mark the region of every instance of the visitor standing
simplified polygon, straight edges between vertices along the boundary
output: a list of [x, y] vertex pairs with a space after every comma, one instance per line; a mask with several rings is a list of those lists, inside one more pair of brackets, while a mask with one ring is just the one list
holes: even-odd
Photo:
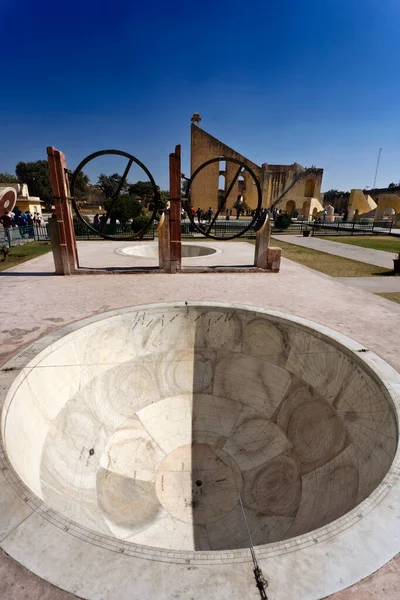
[[99, 224], [101, 228], [101, 231], [103, 231], [107, 221], [107, 216], [108, 215], [104, 214], [99, 217]]
[[33, 229], [34, 222], [31, 213], [27, 213], [27, 217], [28, 233], [30, 238], [34, 237], [34, 227]]
[[11, 246], [11, 238], [12, 220], [9, 214], [9, 211], [5, 211], [4, 216], [3, 214], [0, 218], [0, 222], [3, 226], [5, 234], [5, 238], [8, 242], [9, 246]]

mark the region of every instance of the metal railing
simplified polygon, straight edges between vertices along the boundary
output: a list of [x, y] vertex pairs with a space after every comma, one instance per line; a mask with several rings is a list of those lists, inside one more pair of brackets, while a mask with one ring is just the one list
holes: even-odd
[[22, 227], [13, 227], [10, 231], [9, 236], [3, 228], [0, 229], [0, 246], [5, 245], [11, 247], [16, 246], [30, 242], [41, 241], [50, 241], [48, 226], [49, 225], [45, 224], [39, 226], [35, 225]]
[[[217, 220], [213, 225], [210, 231], [210, 234], [221, 237], [228, 237], [243, 230], [245, 226], [251, 222], [251, 218], [247, 221], [235, 219], [231, 221], [221, 220]], [[204, 235], [199, 231], [188, 221], [184, 221], [181, 225], [181, 231], [182, 237], [204, 238]], [[252, 225], [241, 237], [248, 238], [255, 238], [256, 234]], [[208, 222], [201, 222], [201, 225], [205, 230], [208, 226]]]
[[367, 221], [359, 220], [361, 221], [342, 222], [344, 221], [326, 222], [321, 221], [305, 222], [294, 222], [286, 230], [280, 230], [274, 227], [271, 232], [275, 235], [284, 234], [301, 234], [305, 230], [309, 230], [311, 236], [343, 236], [366, 235], [390, 235], [395, 224], [392, 220], [376, 221]]
[[[330, 236], [379, 235], [388, 235], [392, 233], [395, 224], [392, 220], [376, 221], [362, 221], [355, 222], [345, 222], [341, 221], [329, 222], [294, 222], [286, 230], [280, 230], [272, 226], [273, 235], [286, 234], [300, 235], [307, 228], [312, 236]], [[50, 240], [49, 225], [46, 223], [39, 226], [14, 227], [10, 232], [10, 241], [3, 228], [0, 228], [0, 246], [6, 245], [10, 247], [30, 242]], [[230, 236], [237, 231], [243, 229], [244, 221], [235, 220], [229, 221], [221, 220], [215, 222], [210, 233], [217, 236]], [[74, 221], [75, 236], [79, 240], [95, 240], [101, 238], [89, 230], [80, 222]], [[129, 225], [124, 226], [107, 224], [105, 228], [105, 234], [124, 235], [128, 238], [133, 234]], [[189, 222], [184, 220], [181, 227], [182, 236], [188, 238], [201, 238], [205, 237]], [[142, 239], [147, 240], [155, 240], [155, 228], [153, 224], [150, 229], [145, 233]], [[253, 226], [243, 234], [244, 238], [255, 238], [256, 234]]]
[[[309, 222], [305, 221], [295, 221], [286, 229], [277, 229], [272, 222], [272, 232], [274, 235], [285, 234], [301, 235], [304, 230], [309, 230], [311, 235], [319, 236], [328, 235], [332, 236], [345, 235], [383, 235], [390, 234], [394, 226], [394, 222], [390, 220], [378, 221], [365, 221], [361, 220], [356, 222], [349, 222], [337, 221], [333, 222], [313, 221]], [[217, 236], [227, 237], [243, 229], [246, 223], [250, 223], [250, 219], [247, 221], [234, 219], [229, 221], [221, 220], [216, 221], [211, 229], [210, 233]], [[182, 222], [181, 228], [182, 236], [185, 237], [200, 238], [204, 237], [190, 222], [186, 220]], [[255, 238], [256, 234], [253, 226], [242, 236], [245, 238]], [[202, 221], [201, 225], [206, 228], [208, 223]]]
[[[89, 240], [104, 239], [86, 227], [81, 221], [75, 220], [74, 219], [74, 228], [76, 239], [81, 240]], [[107, 235], [124, 236], [130, 238], [133, 232], [130, 224], [123, 225], [111, 224], [106, 224], [102, 232]], [[154, 240], [155, 234], [155, 228], [154, 224], [145, 232], [145, 234], [140, 238], [144, 240]]]

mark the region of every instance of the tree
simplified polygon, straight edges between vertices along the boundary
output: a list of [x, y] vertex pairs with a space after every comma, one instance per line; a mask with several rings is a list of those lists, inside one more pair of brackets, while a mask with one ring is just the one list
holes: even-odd
[[235, 202], [233, 205], [233, 208], [244, 212], [250, 210], [250, 208], [248, 204], [243, 200], [240, 199], [240, 196]]
[[189, 185], [189, 180], [187, 179], [182, 179], [181, 188], [182, 197], [185, 198], [187, 197]]
[[[129, 186], [129, 194], [139, 200], [143, 206], [148, 207], [149, 211], [154, 211], [154, 192], [152, 184], [149, 182], [138, 181], [138, 182]], [[159, 186], [156, 186], [159, 193], [159, 210], [162, 211], [166, 208], [170, 197], [168, 191], [160, 190]]]
[[396, 184], [393, 182], [391, 182], [388, 186], [388, 188], [392, 188], [396, 187]]
[[82, 200], [88, 195], [89, 189], [90, 178], [81, 170], [77, 175], [75, 182], [75, 187], [74, 191], [75, 199]]
[[[51, 208], [53, 203], [52, 192], [50, 181], [48, 163], [45, 159], [32, 162], [19, 162], [16, 167], [16, 174], [19, 182], [27, 184], [30, 195], [37, 196], [41, 198], [45, 203], [46, 208]], [[79, 198], [85, 195], [89, 181], [89, 178], [81, 171], [78, 175], [75, 188], [75, 195]]]
[[[148, 197], [152, 197], [154, 193], [153, 191], [153, 187], [150, 181], [147, 182], [139, 181], [129, 186], [129, 195], [142, 199]], [[157, 188], [159, 190], [158, 185]]]
[[[170, 199], [170, 195], [169, 191], [161, 190], [158, 187], [159, 191], [159, 200], [158, 217], [167, 207], [168, 203]], [[152, 212], [154, 208], [154, 200], [152, 199], [149, 204], [149, 208]]]
[[[111, 199], [116, 193], [121, 183], [122, 176], [115, 172], [113, 175], [108, 176], [103, 173], [101, 173], [98, 178], [98, 184], [107, 200]], [[128, 190], [129, 184], [125, 181], [122, 185], [120, 190], [120, 194], [125, 194]]]
[[16, 174], [20, 183], [24, 183], [28, 185], [29, 192], [31, 195], [40, 197], [45, 202], [46, 206], [51, 206], [52, 200], [52, 193], [50, 184], [48, 164], [46, 160], [40, 160], [33, 162], [19, 162], [16, 167]]
[[0, 182], [3, 183], [18, 183], [18, 179], [13, 175], [6, 172], [4, 173], [0, 173]]
[[334, 189], [331, 189], [324, 193], [324, 201], [325, 201], [329, 202], [334, 200], [335, 198], [343, 195], [347, 193], [346, 192]]
[[[114, 224], [117, 219], [122, 223], [126, 223], [130, 219], [136, 219], [136, 218], [146, 214], [146, 212], [138, 199], [128, 195], [124, 195], [118, 197], [112, 207], [112, 211], [110, 215], [110, 222]], [[108, 199], [104, 204], [106, 212], [110, 209], [113, 201]]]

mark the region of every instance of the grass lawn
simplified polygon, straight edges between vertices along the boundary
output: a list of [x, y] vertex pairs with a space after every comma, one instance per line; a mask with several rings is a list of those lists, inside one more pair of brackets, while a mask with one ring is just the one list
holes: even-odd
[[389, 293], [381, 293], [375, 294], [387, 299], [400, 304], [400, 292], [393, 292]]
[[50, 242], [32, 242], [10, 248], [9, 253], [5, 261], [0, 258], [0, 272], [15, 266], [21, 263], [39, 256], [43, 255], [51, 250], [51, 246]]
[[332, 241], [363, 247], [391, 252], [395, 253], [400, 251], [400, 237], [386, 236], [327, 236], [320, 239], [326, 239]]
[[[390, 275], [394, 272], [385, 268], [367, 264], [300, 246], [285, 242], [277, 238], [272, 241], [272, 245], [282, 249], [282, 256], [293, 261], [332, 277], [362, 277], [382, 275]], [[246, 240], [242, 238], [244, 240], [255, 245], [255, 240]]]

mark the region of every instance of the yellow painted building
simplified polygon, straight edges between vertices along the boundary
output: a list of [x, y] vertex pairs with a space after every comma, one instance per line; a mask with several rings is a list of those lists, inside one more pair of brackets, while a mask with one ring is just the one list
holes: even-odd
[[[291, 215], [297, 213], [300, 218], [309, 219], [323, 212], [323, 207], [320, 200], [323, 169], [313, 168], [312, 173], [302, 177], [303, 167], [297, 163], [290, 165], [272, 165], [265, 163], [259, 166], [202, 129], [200, 125], [201, 118], [198, 113], [193, 113], [191, 129], [191, 175], [203, 163], [218, 156], [240, 160], [253, 171], [260, 184], [262, 192], [262, 207], [268, 208], [279, 199], [277, 208], [287, 212]], [[218, 198], [226, 194], [238, 170], [238, 165], [228, 161], [221, 160], [210, 165], [201, 171], [194, 179], [191, 191], [191, 198], [192, 206], [196, 209], [208, 210], [209, 206], [216, 212], [218, 205]], [[243, 171], [236, 180], [228, 197], [224, 208], [232, 208], [239, 196], [252, 209], [256, 208], [258, 199], [257, 188], [249, 171]]]

